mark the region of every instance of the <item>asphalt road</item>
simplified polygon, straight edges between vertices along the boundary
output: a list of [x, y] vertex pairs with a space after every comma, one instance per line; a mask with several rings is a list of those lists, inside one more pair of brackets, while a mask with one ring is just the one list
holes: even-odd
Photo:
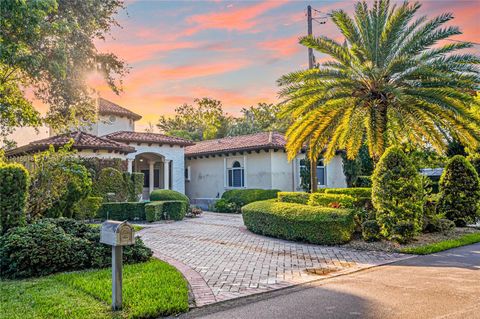
[[421, 256], [388, 265], [373, 268], [355, 273], [269, 293], [229, 301], [193, 310], [179, 318], [231, 319], [282, 318], [290, 319], [317, 318], [460, 318], [480, 318], [480, 243], [426, 256]]

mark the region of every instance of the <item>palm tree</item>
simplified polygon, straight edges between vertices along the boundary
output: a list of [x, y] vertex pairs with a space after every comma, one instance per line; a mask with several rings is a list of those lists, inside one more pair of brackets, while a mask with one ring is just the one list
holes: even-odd
[[322, 152], [325, 160], [330, 161], [338, 150], [345, 150], [349, 159], [355, 158], [362, 144], [367, 143], [369, 152], [373, 159], [378, 160], [389, 145], [408, 142], [414, 145], [429, 145], [439, 152], [444, 152], [450, 139], [454, 138], [465, 145], [478, 146], [480, 141], [480, 118], [472, 112], [471, 105], [476, 103], [472, 94], [479, 86], [479, 56], [456, 51], [473, 47], [471, 42], [441, 42], [452, 36], [461, 34], [457, 26], [442, 27], [454, 17], [450, 12], [429, 20], [424, 16], [414, 19], [421, 4], [406, 2], [399, 6], [391, 6], [389, 0], [378, 0], [369, 8], [366, 2], [357, 2], [353, 17], [348, 16], [342, 9], [331, 12], [331, 19], [346, 39], [342, 44], [327, 37], [302, 37], [299, 43], [329, 56], [329, 61], [318, 65], [312, 69], [290, 73], [277, 80], [281, 88], [280, 97], [284, 99], [284, 113], [296, 119], [286, 134], [289, 159], [295, 157], [304, 145], [308, 145], [308, 156], [314, 160]]

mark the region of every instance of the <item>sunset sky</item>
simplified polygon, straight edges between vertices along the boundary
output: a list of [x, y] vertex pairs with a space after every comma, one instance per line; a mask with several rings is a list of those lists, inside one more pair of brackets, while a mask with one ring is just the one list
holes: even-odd
[[[192, 102], [194, 98], [209, 97], [221, 100], [227, 112], [234, 115], [242, 108], [262, 102], [277, 102], [276, 80], [284, 73], [307, 67], [307, 50], [298, 44], [298, 37], [306, 34], [306, 4], [322, 12], [328, 12], [334, 9], [344, 9], [351, 13], [354, 1], [159, 1], [130, 1], [126, 2], [126, 9], [117, 17], [123, 28], [114, 28], [110, 39], [97, 45], [101, 50], [113, 52], [126, 61], [131, 68], [130, 73], [124, 80], [124, 91], [119, 97], [99, 85], [101, 95], [142, 115], [143, 119], [139, 123], [138, 130], [143, 130], [149, 122], [156, 123], [160, 114], [171, 114], [176, 106]], [[452, 24], [460, 27], [464, 34], [454, 39], [480, 42], [480, 1], [465, 1], [437, 0], [424, 2], [421, 13], [432, 16], [445, 12], [453, 12], [456, 18]], [[341, 40], [332, 23], [328, 21], [324, 25], [314, 24], [314, 34], [327, 36]], [[480, 46], [475, 46], [475, 52], [480, 53]], [[325, 57], [317, 55], [317, 62]]]

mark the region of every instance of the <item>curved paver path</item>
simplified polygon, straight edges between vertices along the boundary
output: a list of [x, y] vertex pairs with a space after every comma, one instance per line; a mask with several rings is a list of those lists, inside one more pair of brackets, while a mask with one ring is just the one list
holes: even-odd
[[281, 288], [358, 270], [407, 258], [405, 255], [393, 253], [360, 251], [338, 247], [323, 246], [299, 243], [256, 235], [248, 231], [243, 224], [241, 215], [210, 213], [206, 212], [200, 218], [188, 219], [179, 222], [159, 224], [146, 228], [139, 233], [147, 246], [155, 252], [155, 256], [172, 264], [182, 272], [191, 285], [197, 306]]

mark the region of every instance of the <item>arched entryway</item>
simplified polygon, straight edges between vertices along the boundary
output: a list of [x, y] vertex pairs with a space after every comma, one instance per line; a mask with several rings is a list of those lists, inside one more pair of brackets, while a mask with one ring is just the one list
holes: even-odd
[[137, 154], [134, 160], [130, 160], [128, 168], [129, 172], [139, 172], [144, 173], [144, 185], [143, 198], [144, 200], [149, 199], [149, 194], [155, 189], [171, 189], [171, 168], [170, 161], [165, 159], [165, 157], [159, 154], [147, 152], [145, 153]]

